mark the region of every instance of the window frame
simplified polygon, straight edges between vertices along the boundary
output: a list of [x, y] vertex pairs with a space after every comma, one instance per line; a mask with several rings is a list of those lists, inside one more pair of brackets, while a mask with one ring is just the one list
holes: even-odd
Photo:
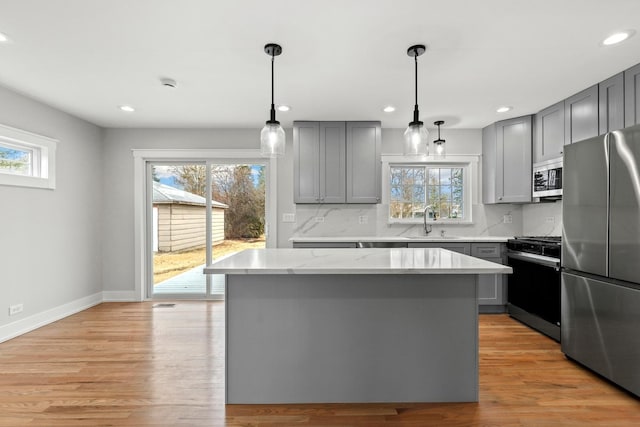
[[0, 124], [0, 145], [10, 148], [28, 151], [32, 151], [31, 174], [29, 175], [16, 174], [4, 171], [0, 168], [0, 185], [50, 189], [55, 189], [56, 184], [55, 171], [57, 140], [30, 132]]
[[410, 166], [441, 168], [463, 168], [463, 192], [464, 218], [459, 220], [447, 218], [447, 219], [428, 220], [428, 222], [436, 224], [457, 225], [466, 225], [473, 224], [473, 204], [476, 200], [475, 195], [477, 192], [477, 179], [471, 177], [478, 177], [478, 166], [479, 160], [478, 156], [447, 155], [445, 159], [438, 159], [431, 156], [420, 158], [406, 156], [390, 155], [382, 155], [382, 161], [383, 169], [382, 202], [387, 208], [386, 212], [388, 224], [423, 224], [423, 218], [391, 218], [391, 199], [390, 195], [391, 187], [390, 183], [391, 175], [391, 167], [412, 167]]

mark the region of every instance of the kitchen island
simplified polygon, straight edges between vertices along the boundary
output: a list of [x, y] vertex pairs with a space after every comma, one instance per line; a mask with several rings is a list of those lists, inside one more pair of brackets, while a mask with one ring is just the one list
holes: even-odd
[[439, 248], [393, 248], [385, 249], [261, 249], [246, 250], [217, 261], [203, 270], [207, 274], [226, 274], [226, 403], [244, 403], [410, 402], [435, 402], [478, 401], [478, 366], [477, 283], [479, 274], [511, 273], [509, 267]]

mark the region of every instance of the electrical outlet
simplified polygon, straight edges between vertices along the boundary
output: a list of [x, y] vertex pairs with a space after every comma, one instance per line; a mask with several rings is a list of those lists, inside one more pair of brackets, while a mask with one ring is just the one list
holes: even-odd
[[507, 215], [503, 215], [503, 223], [507, 224], [511, 224], [513, 221], [512, 215], [508, 214]]
[[23, 304], [17, 304], [9, 306], [9, 316], [12, 316], [17, 314], [23, 311]]
[[314, 220], [316, 223], [323, 223], [325, 219], [324, 217], [320, 216], [321, 217], [315, 217]]
[[555, 223], [555, 218], [553, 217], [546, 217], [545, 222], [551, 224]]
[[364, 215], [360, 216], [359, 217], [359, 224], [367, 224], [368, 222], [368, 216]]
[[295, 215], [294, 213], [285, 213], [284, 215], [283, 213], [282, 222], [285, 223], [292, 223], [296, 222]]

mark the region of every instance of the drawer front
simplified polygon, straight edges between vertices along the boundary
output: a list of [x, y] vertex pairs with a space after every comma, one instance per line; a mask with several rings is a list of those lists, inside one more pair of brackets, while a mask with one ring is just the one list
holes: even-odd
[[441, 243], [437, 242], [410, 242], [408, 245], [409, 248], [440, 248], [449, 250], [455, 252], [461, 253], [466, 255], [470, 255], [470, 243], [459, 243], [445, 242]]
[[475, 257], [482, 258], [499, 258], [503, 255], [501, 253], [502, 243], [472, 243], [471, 248], [471, 255]]

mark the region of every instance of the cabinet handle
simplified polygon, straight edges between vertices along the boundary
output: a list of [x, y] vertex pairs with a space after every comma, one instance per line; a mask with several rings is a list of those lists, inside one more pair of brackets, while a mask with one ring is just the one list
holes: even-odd
[[504, 198], [500, 197], [499, 196], [498, 200], [502, 200]]

